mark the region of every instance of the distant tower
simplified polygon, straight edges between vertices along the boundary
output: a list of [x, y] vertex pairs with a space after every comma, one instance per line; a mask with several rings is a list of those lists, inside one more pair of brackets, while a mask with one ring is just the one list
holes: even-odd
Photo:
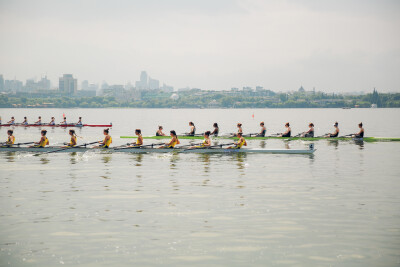
[[5, 90], [4, 85], [4, 79], [2, 74], [0, 74], [0, 92]]
[[59, 79], [59, 90], [64, 93], [72, 95], [72, 94], [76, 94], [77, 90], [77, 79], [74, 79], [72, 74], [64, 74], [62, 78], [61, 76]]
[[141, 84], [145, 90], [146, 89], [148, 88], [148, 76], [146, 71], [142, 71], [140, 76], [140, 80]]

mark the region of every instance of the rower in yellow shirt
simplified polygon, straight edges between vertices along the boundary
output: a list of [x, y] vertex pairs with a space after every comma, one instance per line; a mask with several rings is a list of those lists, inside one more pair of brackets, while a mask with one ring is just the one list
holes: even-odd
[[112, 138], [109, 134], [109, 128], [105, 128], [107, 129], [104, 129], [103, 133], [105, 137], [103, 140], [104, 141], [100, 141], [98, 147], [107, 148], [109, 148], [112, 142]]
[[66, 147], [73, 147], [77, 145], [77, 136], [75, 132], [75, 130], [71, 129], [69, 130], [69, 134], [71, 137], [70, 142], [68, 143]]
[[7, 132], [8, 136], [7, 141], [4, 143], [3, 144], [7, 147], [12, 146], [15, 142], [15, 136], [13, 134], [13, 130], [8, 130]]
[[203, 148], [210, 147], [211, 145], [211, 141], [210, 137], [211, 133], [210, 131], [206, 131], [204, 134], [204, 139], [202, 143], [201, 142], [200, 146], [192, 146], [188, 148], [190, 149], [199, 148]]
[[136, 135], [138, 136], [136, 142], [133, 142], [131, 145], [131, 146], [136, 147], [142, 146], [143, 144], [143, 138], [141, 133], [141, 129], [136, 129], [135, 132]]
[[49, 145], [49, 141], [47, 137], [46, 136], [47, 132], [46, 130], [42, 130], [41, 133], [41, 138], [39, 142], [35, 142], [35, 145], [31, 147], [45, 148], [44, 147], [48, 145]]
[[246, 146], [247, 146], [247, 142], [246, 141], [243, 137], [243, 134], [242, 133], [238, 133], [237, 136], [240, 139], [234, 144], [236, 145], [228, 147], [228, 149], [240, 149], [243, 145]]
[[176, 134], [175, 130], [171, 130], [170, 133], [171, 139], [168, 143], [164, 145], [159, 147], [160, 148], [173, 148], [176, 146], [174, 145], [180, 144], [180, 142]]

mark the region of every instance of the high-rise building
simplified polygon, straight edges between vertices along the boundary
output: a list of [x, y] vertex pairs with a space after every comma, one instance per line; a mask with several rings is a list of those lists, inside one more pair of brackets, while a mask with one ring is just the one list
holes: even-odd
[[2, 74], [0, 74], [0, 92], [3, 91], [5, 91], [4, 83], [4, 79]]
[[135, 84], [136, 89], [140, 90], [144, 90], [148, 89], [148, 76], [146, 71], [142, 71], [140, 77], [140, 81], [136, 81]]
[[85, 81], [82, 81], [81, 86], [81, 90], [88, 90], [89, 86], [89, 82], [87, 80], [83, 80]]
[[42, 77], [40, 81], [36, 84], [39, 86], [37, 86], [39, 90], [50, 90], [51, 84], [51, 82], [48, 78], [47, 80], [47, 76], [43, 77]]
[[159, 80], [153, 79], [150, 77], [149, 76], [148, 88], [152, 90], [156, 90], [159, 89], [160, 85], [159, 87]]
[[72, 74], [64, 74], [62, 78], [61, 76], [59, 79], [59, 90], [64, 93], [69, 94], [76, 94], [77, 90], [77, 79], [74, 79]]

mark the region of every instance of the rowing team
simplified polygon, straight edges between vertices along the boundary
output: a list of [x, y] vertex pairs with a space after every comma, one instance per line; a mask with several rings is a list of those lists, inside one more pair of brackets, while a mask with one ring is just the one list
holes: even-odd
[[[314, 137], [314, 123], [309, 123], [309, 127], [308, 131], [298, 134], [298, 136], [303, 137]], [[265, 137], [267, 130], [265, 126], [264, 122], [260, 122], [261, 129], [259, 133], [249, 134], [245, 136], [261, 137]], [[338, 126], [338, 122], [334, 122], [334, 127], [335, 129], [333, 133], [327, 133], [322, 137], [338, 137], [340, 131]], [[277, 134], [278, 137], [291, 137], [291, 130], [289, 122], [285, 123], [286, 131], [283, 133]], [[351, 135], [352, 137], [359, 138], [363, 138], [364, 134], [364, 130], [362, 122], [357, 125], [360, 129], [359, 132]], [[193, 122], [189, 122], [190, 132], [185, 134], [187, 136], [196, 136], [196, 128]], [[208, 131], [211, 135], [217, 137], [219, 133], [219, 128], [218, 123], [213, 123], [214, 131]], [[242, 123], [238, 123], [237, 126], [238, 130], [237, 133], [232, 133], [230, 137], [235, 137], [239, 134], [243, 135]], [[163, 128], [164, 127], [160, 126], [156, 133], [156, 136], [166, 136], [163, 132]]]
[[[42, 119], [40, 115], [35, 123], [34, 121], [34, 125], [41, 125], [46, 123], [42, 123]], [[16, 125], [15, 118], [11, 116], [11, 120], [7, 122], [7, 124], [14, 125]], [[83, 126], [82, 119], [82, 117], [79, 117], [79, 119], [77, 123], [72, 123], [75, 125], [79, 126]], [[51, 121], [46, 125], [56, 125], [55, 118], [56, 117], [51, 117]], [[67, 121], [65, 116], [64, 116], [62, 121], [58, 124], [63, 125], [68, 125]], [[27, 117], [24, 117], [24, 119], [22, 123], [19, 124], [23, 125], [29, 125]], [[1, 117], [0, 118], [0, 125], [2, 124]]]
[[[181, 144], [175, 131], [171, 129], [170, 134], [171, 138], [169, 142], [159, 147], [160, 148], [174, 148], [177, 144]], [[99, 141], [96, 147], [109, 148], [112, 142], [112, 138], [109, 134], [109, 130], [108, 128], [103, 131], [105, 137], [104, 137], [103, 141]], [[41, 133], [41, 137], [39, 141], [35, 143], [32, 147], [44, 147], [49, 145], [49, 141], [47, 137], [46, 138], [47, 131], [42, 129]], [[211, 141], [210, 136], [212, 132], [208, 131], [204, 134], [204, 141], [198, 146], [193, 146], [189, 148], [206, 148], [211, 146]], [[143, 138], [140, 129], [136, 129], [135, 133], [137, 136], [137, 141], [127, 145], [130, 147], [139, 147], [143, 146]], [[74, 129], [69, 130], [69, 134], [71, 137], [70, 142], [64, 147], [75, 147], [77, 144], [77, 136]], [[242, 134], [238, 134], [239, 139], [234, 145], [228, 148], [240, 149], [243, 145], [247, 146], [246, 140], [243, 138]], [[8, 137], [7, 141], [2, 146], [12, 146], [15, 142], [15, 137], [13, 134], [13, 130], [8, 130]]]

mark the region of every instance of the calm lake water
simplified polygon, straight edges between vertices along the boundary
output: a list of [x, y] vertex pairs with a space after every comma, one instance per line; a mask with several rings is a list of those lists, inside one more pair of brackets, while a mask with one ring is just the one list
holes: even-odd
[[[156, 265], [185, 266], [400, 266], [400, 142], [371, 143], [339, 142], [322, 140], [313, 142], [317, 150], [314, 155], [292, 155], [244, 154], [227, 155], [195, 154], [139, 154], [65, 153], [36, 156], [25, 153], [0, 153], [0, 266], [152, 266]], [[40, 114], [46, 122], [54, 115], [59, 122], [64, 112], [70, 122], [82, 116], [85, 123], [100, 124], [112, 122], [113, 145], [124, 144], [131, 139], [119, 139], [119, 135], [132, 135], [135, 128], [141, 128], [145, 135], [153, 135], [158, 125], [163, 125], [166, 132], [174, 128], [178, 133], [188, 132], [188, 121], [194, 121], [199, 132], [211, 129], [214, 122], [219, 122], [222, 132], [235, 132], [237, 122], [242, 122], [244, 132], [257, 132], [259, 121], [265, 121], [268, 134], [284, 131], [284, 124], [290, 121], [293, 134], [307, 130], [309, 121], [315, 124], [316, 136], [333, 130], [333, 122], [338, 121], [342, 135], [358, 131], [357, 124], [362, 121], [365, 126], [366, 136], [400, 137], [400, 109], [243, 109], [237, 110], [153, 109], [0, 109], [3, 123], [13, 116], [20, 122], [25, 115], [32, 123]], [[310, 142], [273, 140], [260, 141], [250, 140], [248, 147], [283, 148], [306, 148]], [[40, 137], [40, 129], [15, 127], [17, 142], [37, 141]], [[103, 137], [102, 128], [77, 129], [80, 143], [98, 140]], [[48, 134], [51, 144], [60, 144], [69, 140], [68, 129], [50, 128]], [[6, 140], [6, 127], [0, 127], [0, 138]], [[149, 143], [159, 140], [144, 140]]]

